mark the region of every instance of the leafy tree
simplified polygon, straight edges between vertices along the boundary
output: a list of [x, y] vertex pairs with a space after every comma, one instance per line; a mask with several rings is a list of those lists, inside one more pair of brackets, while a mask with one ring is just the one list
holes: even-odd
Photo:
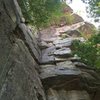
[[99, 20], [100, 16], [100, 0], [82, 0], [83, 2], [89, 4], [89, 7], [87, 7], [87, 12], [89, 12], [91, 16], [97, 18], [95, 21], [99, 21], [100, 19]]
[[37, 27], [41, 25], [38, 24], [40, 24], [40, 21], [42, 25], [42, 21], [43, 23], [47, 17], [47, 12], [45, 10], [45, 6], [44, 8], [45, 2], [45, 0], [20, 0], [19, 3], [22, 9], [23, 14], [27, 22], [31, 23], [37, 26]]
[[52, 16], [53, 12], [54, 12], [58, 9], [60, 8], [60, 4], [61, 4], [60, 0], [20, 0], [19, 3], [22, 9], [23, 14], [27, 22], [28, 22], [37, 26], [38, 27], [40, 27], [46, 24], [47, 24], [48, 20]]
[[77, 41], [75, 40], [73, 43], [73, 54], [77, 54], [80, 58], [81, 56], [81, 61], [88, 65], [93, 67], [98, 68], [100, 69], [100, 32], [99, 34], [93, 35], [90, 39], [85, 42], [81, 43], [83, 42]]
[[94, 45], [100, 44], [100, 37], [100, 32], [98, 32], [99, 34], [98, 34], [95, 35], [95, 34], [88, 40]]

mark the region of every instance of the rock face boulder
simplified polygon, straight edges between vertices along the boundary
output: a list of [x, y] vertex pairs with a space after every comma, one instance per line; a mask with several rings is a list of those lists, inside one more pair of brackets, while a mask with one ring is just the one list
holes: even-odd
[[73, 24], [80, 22], [83, 22], [84, 20], [82, 17], [77, 14], [73, 14], [74, 19]]
[[39, 66], [42, 68], [41, 73], [41, 75], [40, 75], [42, 79], [51, 78], [52, 82], [56, 80], [52, 80], [52, 77], [59, 76], [57, 77], [62, 76], [62, 77], [64, 76], [68, 77], [66, 76], [77, 76], [82, 72], [74, 66], [73, 63], [70, 62], [70, 61], [67, 61], [63, 62], [57, 63], [57, 65], [45, 65]]
[[47, 93], [48, 95], [49, 93], [48, 98], [48, 100], [90, 100], [88, 93], [85, 91], [74, 91], [76, 90], [72, 91], [68, 91], [68, 92], [62, 89], [63, 90], [59, 90], [49, 89]]
[[[27, 48], [23, 42], [21, 41], [23, 40], [17, 40], [13, 46], [13, 48], [10, 56], [8, 60], [9, 60], [9, 62], [5, 67], [3, 71], [4, 71], [6, 67], [6, 74], [5, 76], [3, 74], [3, 80], [5, 77], [5, 80], [3, 82], [1, 90], [0, 100], [12, 100], [10, 99], [14, 98], [14, 100], [45, 100], [45, 96], [44, 91], [43, 91], [41, 82], [39, 78], [39, 76], [35, 68], [39, 66], [38, 65], [32, 57], [29, 52]], [[9, 64], [9, 70], [7, 67], [8, 67]], [[8, 69], [8, 73], [7, 70]]]
[[77, 30], [72, 30], [74, 31], [69, 31], [66, 33], [68, 36], [75, 37], [81, 37], [81, 33]]
[[[0, 3], [0, 100], [99, 100], [100, 98], [100, 78], [98, 74], [94, 70], [87, 66], [82, 63], [79, 62], [79, 58], [75, 58], [68, 55], [71, 55], [71, 48], [70, 50], [71, 42], [75, 39], [73, 39], [69, 37], [62, 39], [60, 35], [60, 32], [56, 32], [57, 30], [53, 28], [54, 30], [49, 33], [51, 34], [45, 34], [49, 31], [48, 30], [41, 33], [40, 36], [40, 43], [35, 36], [35, 34], [32, 34], [31, 30], [25, 25], [25, 21], [21, 12], [21, 10], [18, 4], [17, 0], [1, 0]], [[73, 30], [72, 28], [76, 29], [76, 28], [80, 27], [80, 23], [66, 27], [70, 29], [67, 30]], [[84, 25], [83, 21], [81, 24]], [[60, 45], [59, 47], [56, 45]]]
[[72, 40], [72, 38], [67, 38], [63, 39], [56, 40], [52, 43], [57, 47], [55, 48], [67, 47], [71, 46]]
[[39, 44], [40, 49], [45, 49], [49, 47], [50, 45], [51, 44], [48, 45], [45, 41], [41, 41]]
[[67, 6], [63, 8], [63, 13], [73, 13], [73, 10], [70, 6], [66, 5]]
[[79, 28], [80, 32], [82, 33], [84, 37], [89, 38], [93, 35], [95, 30], [95, 26], [93, 24], [86, 22], [85, 23], [85, 24]]
[[[42, 81], [46, 94], [47, 100], [93, 100], [100, 100], [96, 98], [100, 98], [98, 94], [100, 94], [100, 79], [94, 70], [95, 69], [91, 69], [91, 67], [86, 66], [84, 63], [80, 62], [80, 57], [75, 56], [74, 58], [71, 54], [72, 53], [71, 49], [71, 45], [74, 39], [75, 40], [79, 40], [82, 42], [84, 42], [86, 40], [82, 37], [80, 37], [81, 35], [79, 31], [76, 30], [81, 27], [85, 24], [80, 16], [77, 17], [75, 24], [69, 26], [65, 26], [57, 28], [54, 29], [56, 29], [55, 31], [49, 30], [49, 32], [47, 31], [42, 31], [41, 35], [40, 40], [43, 41], [48, 44], [52, 44], [52, 45], [43, 49], [42, 50], [42, 55], [40, 69], [40, 77]], [[62, 38], [62, 37], [63, 34], [67, 36]], [[80, 21], [79, 23], [77, 22]]]
[[53, 55], [54, 54], [56, 56], [64, 57], [71, 56], [71, 52], [70, 48], [64, 48], [54, 51]]
[[[29, 32], [26, 33], [26, 29], [28, 32], [28, 30], [26, 26], [21, 19], [23, 19], [22, 18], [19, 6], [18, 5], [17, 0], [0, 0], [0, 100], [39, 100], [46, 100], [42, 84], [39, 77], [38, 70], [37, 70], [39, 67], [38, 63], [36, 62], [34, 57], [32, 57], [32, 55], [27, 44], [26, 46], [26, 41], [28, 45], [29, 44], [30, 44], [31, 50], [35, 48], [36, 49], [31, 36], [30, 36]], [[18, 24], [20, 24], [25, 27], [20, 27], [23, 31], [20, 30], [18, 35], [17, 33], [16, 26], [17, 28]], [[22, 38], [19, 34], [24, 34], [23, 35], [23, 40]], [[37, 43], [36, 41], [35, 43]], [[25, 39], [27, 40], [24, 40]]]

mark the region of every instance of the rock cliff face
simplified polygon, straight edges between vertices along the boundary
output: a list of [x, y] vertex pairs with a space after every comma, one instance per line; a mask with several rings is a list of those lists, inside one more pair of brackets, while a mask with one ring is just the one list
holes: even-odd
[[[71, 44], [74, 39], [81, 39], [80, 37], [76, 38], [71, 38], [70, 36], [66, 36], [62, 38], [63, 33], [62, 30], [63, 28], [52, 29], [53, 31], [49, 30], [49, 34], [47, 29], [47, 31], [41, 31], [40, 36], [42, 37], [39, 37], [40, 41], [38, 43], [38, 41], [32, 33], [30, 29], [25, 25], [23, 16], [22, 15], [21, 10], [16, 0], [1, 0], [0, 3], [0, 100], [99, 100], [100, 96], [100, 83], [99, 81], [100, 79], [95, 71], [87, 66], [79, 62], [79, 58], [77, 58], [72, 56], [71, 47], [70, 49]], [[73, 31], [73, 29], [79, 28], [79, 27], [84, 24], [76, 23], [70, 27], [66, 27], [68, 28], [64, 31]]]
[[[38, 63], [40, 51], [35, 49], [38, 49], [37, 42], [33, 39], [29, 30], [24, 23], [23, 20], [20, 10], [20, 9], [16, 0], [0, 0], [0, 100], [46, 100], [42, 84], [39, 77], [38, 70], [39, 66]], [[32, 57], [33, 53], [35, 57]]]
[[85, 25], [83, 24], [78, 23], [68, 27], [69, 26], [60, 27], [62, 28], [57, 28], [55, 29], [56, 31], [52, 33], [52, 29], [50, 33], [50, 29], [45, 30], [41, 31], [41, 40], [42, 46], [46, 47], [44, 48], [42, 48], [42, 60], [40, 74], [41, 79], [44, 87], [46, 91], [47, 100], [93, 100], [99, 100], [99, 98], [97, 95], [100, 93], [99, 86], [100, 79], [96, 72], [88, 66], [80, 62], [78, 57], [73, 57], [72, 54], [71, 45], [73, 40], [77, 39], [81, 41], [83, 41], [82, 37], [73, 37], [67, 36], [62, 38], [62, 35], [66, 33], [63, 32], [65, 32], [73, 29], [71, 27], [74, 26], [73, 30], [78, 28], [82, 26], [80, 25]]

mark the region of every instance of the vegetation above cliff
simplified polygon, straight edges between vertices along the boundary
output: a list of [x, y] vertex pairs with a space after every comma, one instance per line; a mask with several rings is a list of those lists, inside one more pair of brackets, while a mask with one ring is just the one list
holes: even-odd
[[27, 22], [35, 25], [38, 27], [44, 26], [51, 22], [51, 21], [56, 15], [56, 18], [61, 15], [61, 11], [60, 13], [62, 6], [62, 5], [65, 6], [65, 4], [63, 4], [59, 1], [61, 0], [21, 0], [19, 3], [22, 9], [22, 11]]
[[89, 6], [87, 10], [91, 15], [95, 17], [99, 17], [100, 15], [100, 0], [81, 0], [85, 3], [88, 3], [89, 5]]
[[78, 41], [74, 41], [73, 44], [73, 54], [77, 54], [80, 58], [81, 56], [81, 61], [88, 65], [88, 66], [93, 67], [99, 69], [100, 69], [100, 31], [98, 34], [94, 35], [89, 39], [85, 42], [81, 43], [83, 42]]
[[[60, 20], [59, 19], [64, 16], [69, 20], [67, 20], [68, 22], [69, 25], [73, 19], [71, 15], [70, 14], [68, 15], [67, 13], [67, 15], [63, 13], [62, 14], [62, 9], [67, 5], [63, 3], [62, 4], [61, 0], [23, 0], [19, 1], [19, 3], [22, 9], [23, 14], [26, 20], [26, 22], [36, 25], [38, 27], [51, 25], [49, 24], [58, 24]], [[98, 0], [81, 0], [85, 3], [89, 4], [89, 7], [87, 8], [87, 12], [91, 14], [89, 15], [96, 17], [95, 21], [99, 21], [99, 19], [98, 19], [100, 15], [100, 1]]]

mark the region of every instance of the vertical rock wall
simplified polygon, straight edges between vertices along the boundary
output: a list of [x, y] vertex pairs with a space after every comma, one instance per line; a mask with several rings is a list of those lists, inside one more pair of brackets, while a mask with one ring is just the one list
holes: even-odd
[[[20, 9], [18, 5], [16, 0], [0, 0], [0, 100], [45, 100], [45, 96], [44, 92], [43, 87], [39, 78], [36, 68], [38, 68], [38, 64], [37, 63], [31, 55], [31, 54], [28, 48], [27, 49], [29, 41], [32, 43], [34, 42], [33, 41], [30, 35], [27, 33], [26, 33], [28, 30], [26, 26], [23, 22], [24, 22], [21, 14]], [[26, 39], [25, 37], [27, 43], [27, 47], [25, 41], [21, 38], [18, 37], [20, 36], [16, 36], [16, 30], [15, 32], [16, 27], [22, 26], [21, 25], [25, 26], [24, 27], [24, 31], [20, 30], [21, 31], [17, 31], [24, 36], [24, 34], [30, 36]], [[35, 47], [31, 45], [34, 49], [35, 51]]]

